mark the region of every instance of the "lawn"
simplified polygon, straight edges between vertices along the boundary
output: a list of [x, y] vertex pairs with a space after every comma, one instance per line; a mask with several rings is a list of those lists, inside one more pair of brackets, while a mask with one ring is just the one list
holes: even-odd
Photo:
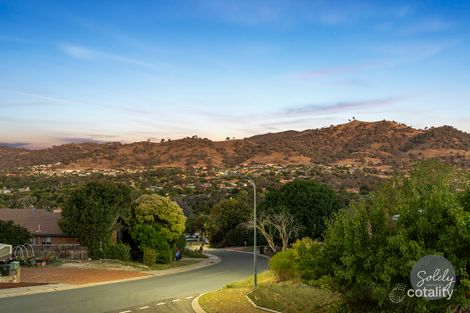
[[[268, 271], [259, 275], [258, 280], [258, 288], [253, 292], [249, 296], [257, 305], [286, 313], [315, 312], [321, 313], [326, 312], [331, 305], [339, 300], [337, 296], [328, 291], [304, 286], [297, 282], [293, 282], [277, 283], [273, 275]], [[206, 294], [200, 298], [199, 302], [202, 308], [209, 313], [227, 313], [244, 312], [251, 313], [264, 311], [255, 309], [247, 300], [245, 295], [252, 290], [253, 283], [252, 279], [248, 279], [229, 284], [224, 288], [218, 291]]]

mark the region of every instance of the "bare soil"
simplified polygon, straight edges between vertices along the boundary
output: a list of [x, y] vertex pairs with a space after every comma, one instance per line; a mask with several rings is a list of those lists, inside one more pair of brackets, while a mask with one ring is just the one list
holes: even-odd
[[58, 283], [78, 285], [82, 284], [102, 282], [146, 276], [149, 274], [140, 272], [136, 272], [117, 270], [82, 268], [49, 267], [48, 267], [39, 268], [21, 268], [21, 279], [22, 283]]

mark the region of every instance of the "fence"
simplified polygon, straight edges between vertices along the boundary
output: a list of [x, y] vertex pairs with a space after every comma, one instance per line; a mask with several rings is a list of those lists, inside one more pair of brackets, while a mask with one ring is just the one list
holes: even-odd
[[34, 252], [35, 256], [39, 258], [45, 258], [54, 257], [59, 259], [76, 260], [85, 260], [89, 258], [89, 252], [87, 248], [78, 244], [60, 244], [56, 245], [32, 245]]

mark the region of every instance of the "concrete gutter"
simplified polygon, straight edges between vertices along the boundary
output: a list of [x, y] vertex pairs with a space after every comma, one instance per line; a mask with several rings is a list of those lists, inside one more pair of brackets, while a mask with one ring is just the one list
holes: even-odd
[[195, 270], [214, 265], [220, 262], [221, 258], [211, 254], [205, 253], [208, 257], [207, 259], [203, 259], [197, 264], [193, 264], [181, 267], [154, 271], [148, 271], [149, 275], [140, 277], [129, 278], [125, 279], [108, 281], [85, 284], [78, 285], [66, 284], [51, 284], [36, 286], [14, 288], [0, 289], [0, 299], [3, 298], [27, 295], [50, 292], [74, 289], [90, 287], [95, 286], [112, 284], [137, 280], [148, 279], [150, 278], [163, 276]]

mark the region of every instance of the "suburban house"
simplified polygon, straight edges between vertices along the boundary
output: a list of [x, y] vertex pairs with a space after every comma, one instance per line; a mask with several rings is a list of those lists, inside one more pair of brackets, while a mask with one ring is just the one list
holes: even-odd
[[78, 244], [78, 240], [74, 237], [65, 234], [60, 228], [58, 223], [61, 217], [61, 210], [50, 211], [39, 209], [16, 209], [2, 208], [0, 211], [0, 220], [9, 221], [9, 220], [26, 228], [31, 234], [31, 243], [34, 245], [47, 245], [70, 244]]

